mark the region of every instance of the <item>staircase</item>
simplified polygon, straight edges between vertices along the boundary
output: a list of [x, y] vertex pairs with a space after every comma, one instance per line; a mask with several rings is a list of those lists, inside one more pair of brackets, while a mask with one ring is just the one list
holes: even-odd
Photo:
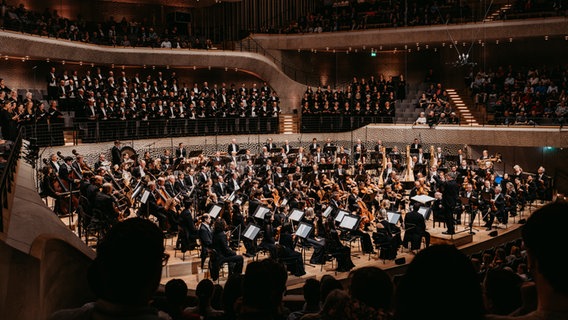
[[506, 3], [508, 4], [504, 4], [497, 10], [496, 10], [486, 17], [483, 21], [484, 22], [489, 22], [493, 21], [498, 18], [501, 13], [501, 12], [505, 12], [505, 13], [511, 9], [512, 5], [513, 4]]
[[298, 122], [299, 124], [299, 118], [297, 115], [291, 114], [281, 114], [279, 118], [279, 132], [282, 134], [291, 134], [298, 133], [299, 131], [299, 127]]
[[450, 98], [452, 104], [456, 109], [460, 117], [460, 123], [465, 125], [472, 126], [478, 126], [479, 124], [469, 108], [456, 90], [457, 89], [447, 89], [448, 94]]

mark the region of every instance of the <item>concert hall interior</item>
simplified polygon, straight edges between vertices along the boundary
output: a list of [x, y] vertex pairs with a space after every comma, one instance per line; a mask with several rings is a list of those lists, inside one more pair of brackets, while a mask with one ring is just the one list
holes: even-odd
[[[182, 319], [208, 315], [207, 319], [253, 319], [262, 306], [247, 305], [247, 283], [255, 283], [261, 301], [264, 280], [278, 278], [276, 269], [286, 273], [284, 289], [277, 319], [299, 319], [307, 312], [323, 317], [325, 296], [311, 308], [307, 287], [334, 278], [353, 304], [359, 306], [352, 281], [359, 270], [378, 267], [396, 287], [418, 254], [435, 245], [453, 245], [471, 261], [483, 287], [490, 271], [506, 269], [520, 278], [524, 288], [534, 284], [523, 251], [522, 227], [535, 211], [565, 200], [568, 189], [568, 130], [564, 125], [568, 116], [568, 48], [567, 9], [565, 1], [477, 0], [405, 1], [271, 0], [98, 0], [77, 2], [68, 0], [4, 0], [0, 6], [0, 201], [0, 319], [72, 319], [65, 311], [72, 308], [95, 313], [101, 308], [120, 307], [122, 311], [150, 312], [155, 319]], [[184, 294], [176, 312], [167, 292], [176, 285]], [[508, 315], [521, 306], [505, 312], [486, 302], [484, 313]], [[393, 303], [374, 319], [391, 319], [397, 304]], [[130, 293], [143, 302], [119, 298]], [[159, 262], [152, 259], [152, 249], [159, 251]], [[145, 263], [149, 270], [138, 270], [136, 263]], [[361, 319], [352, 313], [344, 319]]]

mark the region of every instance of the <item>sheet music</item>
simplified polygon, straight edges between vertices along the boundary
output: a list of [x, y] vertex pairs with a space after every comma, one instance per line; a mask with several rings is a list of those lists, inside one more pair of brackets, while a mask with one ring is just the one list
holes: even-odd
[[150, 194], [151, 193], [147, 190], [145, 190], [142, 196], [141, 201], [142, 204], [146, 204], [148, 198]]
[[218, 205], [214, 205], [211, 209], [209, 213], [209, 214], [212, 219], [216, 219], [219, 215], [219, 214], [222, 209], [222, 207]]
[[304, 212], [298, 209], [293, 209], [289, 216], [290, 220], [295, 221], [297, 222], [301, 220], [304, 214]]
[[342, 220], [340, 224], [340, 227], [343, 228], [350, 230], [354, 229], [359, 221], [359, 219], [353, 216], [349, 215], [345, 215]]
[[307, 238], [313, 227], [307, 224], [303, 223], [301, 223], [298, 227], [297, 232], [296, 230], [296, 235], [301, 238]]
[[248, 239], [253, 241], [256, 235], [260, 229], [257, 227], [253, 225], [249, 225], [245, 231], [244, 235], [243, 236]]
[[331, 213], [333, 211], [333, 207], [329, 206], [324, 210], [324, 212], [322, 214], [323, 217], [327, 218]]
[[340, 210], [337, 215], [335, 219], [336, 222], [341, 222], [343, 219], [345, 215], [349, 215], [349, 212], [342, 210]]

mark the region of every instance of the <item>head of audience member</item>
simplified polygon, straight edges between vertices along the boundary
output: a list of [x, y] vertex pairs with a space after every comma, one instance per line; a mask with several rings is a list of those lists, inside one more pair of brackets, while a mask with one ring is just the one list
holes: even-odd
[[346, 291], [339, 289], [333, 289], [327, 296], [320, 312], [320, 319], [338, 320], [351, 319], [350, 305], [351, 299], [349, 295]]
[[315, 307], [319, 309], [320, 299], [320, 292], [321, 282], [313, 278], [307, 278], [303, 286], [303, 295], [305, 303], [305, 309], [310, 309]]
[[528, 261], [528, 266], [534, 278], [536, 284], [538, 297], [538, 309], [541, 310], [551, 311], [566, 310], [568, 303], [568, 273], [566, 273], [564, 264], [559, 262], [559, 255], [557, 245], [565, 241], [566, 225], [568, 225], [568, 202], [564, 201], [558, 201], [546, 205], [535, 211], [528, 219], [522, 230], [522, 238], [527, 251]]
[[112, 303], [121, 305], [140, 306], [147, 305], [156, 291], [160, 282], [163, 262], [167, 259], [163, 242], [163, 234], [157, 225], [146, 219], [132, 218], [116, 224], [98, 244], [96, 257], [89, 269], [89, 282], [97, 297]]
[[378, 311], [390, 312], [392, 305], [392, 300], [394, 287], [391, 279], [385, 271], [376, 267], [362, 267], [351, 272], [350, 279], [349, 292], [352, 298], [358, 301], [359, 303]]
[[280, 313], [283, 296], [286, 290], [287, 272], [285, 266], [271, 259], [266, 259], [259, 261], [255, 261], [248, 264], [246, 270], [244, 277], [243, 286], [242, 312], [251, 312], [257, 314], [263, 314], [266, 316], [276, 316]]
[[322, 276], [320, 280], [320, 299], [322, 304], [324, 303], [329, 293], [334, 290], [337, 289], [343, 290], [343, 286], [342, 286], [341, 282], [334, 277], [330, 275], [327, 274]]
[[211, 279], [203, 279], [197, 284], [195, 293], [197, 297], [198, 301], [198, 313], [201, 315], [206, 315], [208, 309], [211, 304], [211, 300], [213, 296], [215, 286]]
[[182, 306], [186, 303], [188, 290], [187, 284], [183, 280], [179, 279], [170, 279], [165, 285], [165, 295], [167, 300], [171, 305], [178, 306]]
[[507, 268], [502, 268], [498, 269], [491, 269], [487, 271], [483, 284], [486, 311], [491, 314], [503, 315], [507, 315], [521, 307], [522, 303], [521, 287], [523, 282], [521, 278], [513, 271]]
[[229, 276], [225, 284], [222, 296], [223, 310], [228, 319], [236, 315], [235, 308], [235, 302], [242, 296], [243, 290], [243, 283], [244, 275], [235, 273]]
[[394, 308], [394, 319], [401, 320], [424, 318], [425, 319], [454, 319], [458, 317], [462, 319], [483, 319], [485, 313], [480, 282], [477, 274], [469, 258], [453, 245], [434, 245], [420, 251], [409, 264], [406, 273], [401, 278], [395, 291]]

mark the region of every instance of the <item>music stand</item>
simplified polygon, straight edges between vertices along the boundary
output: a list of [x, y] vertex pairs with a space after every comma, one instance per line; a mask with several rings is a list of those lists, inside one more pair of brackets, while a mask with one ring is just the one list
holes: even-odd
[[360, 224], [361, 216], [348, 214], [343, 216], [342, 220], [339, 225], [340, 228], [350, 231], [354, 231], [358, 228]]
[[431, 208], [426, 206], [421, 206], [418, 210], [419, 213], [423, 216], [426, 221], [430, 219], [429, 218], [431, 214]]
[[[469, 226], [470, 227], [463, 230], [459, 232], [461, 232], [465, 231], [469, 229], [469, 234], [473, 235], [476, 233], [474, 232], [473, 231], [473, 209], [469, 198], [465, 197], [460, 197], [460, 201], [462, 205], [463, 205], [470, 217]], [[476, 229], [474, 229], [477, 231], [480, 231]]]
[[324, 218], [328, 218], [331, 213], [333, 212], [333, 208], [332, 206], [328, 206], [322, 213], [322, 215]]
[[289, 200], [286, 196], [285, 198], [283, 198], [280, 204], [280, 207], [283, 207], [287, 205]]
[[435, 198], [425, 195], [417, 195], [413, 197], [410, 199], [425, 205], [426, 204], [431, 201], [435, 200]]
[[258, 235], [260, 231], [260, 227], [256, 225], [252, 224], [249, 224], [245, 229], [242, 236], [252, 241], [254, 241]]
[[308, 246], [304, 243], [307, 242], [307, 241], [310, 234], [313, 229], [313, 226], [304, 222], [300, 222], [297, 229], [295, 233], [296, 236], [302, 240], [301, 242], [300, 240], [301, 246], [301, 250], [302, 260], [304, 264], [312, 267], [316, 267], [313, 265], [305, 262], [306, 258], [305, 257], [305, 248]]
[[227, 199], [228, 201], [232, 202], [236, 199], [237, 195], [237, 191], [233, 191], [229, 196]]
[[334, 220], [335, 220], [335, 222], [341, 223], [342, 219], [343, 221], [344, 216], [351, 214], [347, 211], [340, 209], [337, 214]]
[[400, 219], [401, 215], [400, 213], [391, 211], [387, 211], [387, 218], [389, 223], [396, 225]]
[[240, 149], [237, 153], [237, 155], [242, 155], [246, 154], [247, 150], [248, 149]]
[[211, 208], [208, 213], [209, 215], [212, 219], [216, 219], [220, 214], [223, 209], [223, 207], [222, 206], [218, 204], [214, 204]]
[[253, 215], [256, 218], [264, 220], [266, 214], [270, 212], [270, 210], [268, 207], [262, 206], [258, 206], [256, 210]]
[[335, 146], [328, 146], [324, 147], [324, 148], [323, 152], [328, 154], [332, 154], [337, 151], [337, 147]]
[[288, 216], [288, 217], [291, 221], [298, 222], [302, 219], [304, 215], [304, 211], [294, 208], [291, 212]]
[[297, 229], [295, 233], [295, 235], [302, 239], [307, 239], [313, 229], [313, 226], [310, 224], [304, 222], [300, 222]]

